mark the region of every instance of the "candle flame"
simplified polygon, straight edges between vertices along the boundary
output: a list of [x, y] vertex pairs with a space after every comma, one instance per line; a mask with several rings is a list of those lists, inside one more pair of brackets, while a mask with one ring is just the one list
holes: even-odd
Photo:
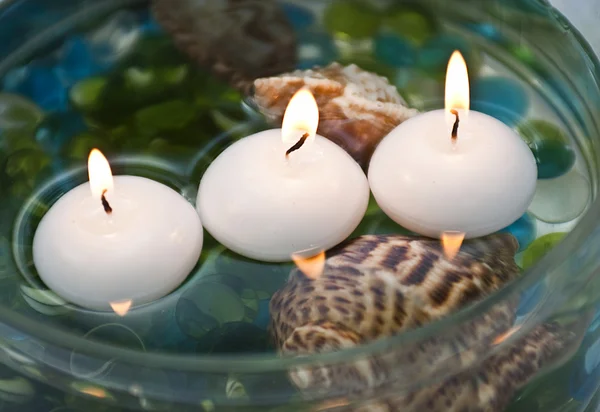
[[[466, 63], [462, 55], [459, 51], [455, 51], [450, 58], [447, 70], [445, 89], [445, 108], [448, 114], [454, 109], [462, 109], [469, 110], [470, 106], [470, 94], [468, 72]], [[453, 115], [451, 119], [455, 119]]]
[[504, 333], [498, 336], [494, 339], [493, 344], [497, 345], [505, 341], [512, 336], [516, 332], [520, 329], [520, 325], [513, 327]]
[[308, 141], [313, 141], [318, 127], [319, 119], [319, 112], [317, 103], [312, 93], [307, 89], [303, 88], [296, 93], [289, 102], [284, 115], [282, 125], [282, 138], [284, 143], [291, 145], [296, 144], [304, 134], [308, 134]]
[[447, 231], [442, 233], [441, 237], [441, 241], [444, 254], [447, 260], [452, 260], [457, 255], [464, 240], [465, 236], [465, 232], [453, 231]]
[[101, 152], [97, 149], [93, 149], [90, 153], [88, 160], [88, 171], [90, 186], [92, 194], [95, 198], [101, 199], [104, 194], [113, 189], [113, 180], [110, 166], [107, 160]]
[[318, 279], [322, 274], [325, 266], [325, 253], [322, 251], [316, 255], [308, 257], [304, 256], [301, 254], [292, 254], [292, 259], [301, 272], [305, 274], [309, 278], [314, 280]]
[[132, 300], [126, 300], [124, 301], [114, 302], [110, 302], [110, 305], [114, 312], [118, 315], [122, 317], [124, 317], [128, 312], [132, 305]]

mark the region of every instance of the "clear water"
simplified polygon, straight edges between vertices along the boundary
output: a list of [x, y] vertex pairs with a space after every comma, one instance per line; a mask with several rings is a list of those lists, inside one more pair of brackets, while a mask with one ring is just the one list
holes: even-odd
[[[207, 234], [200, 262], [185, 283], [170, 296], [131, 311], [124, 317], [114, 313], [97, 313], [72, 306], [44, 288], [32, 263], [31, 242], [39, 219], [61, 195], [87, 179], [86, 162], [89, 151], [96, 146], [108, 157], [115, 174], [133, 174], [150, 177], [173, 187], [193, 204], [199, 181], [210, 162], [227, 146], [246, 135], [269, 128], [262, 116], [251, 108], [245, 97], [176, 50], [168, 36], [145, 9], [119, 11], [64, 38], [56, 47], [38, 52], [26, 65], [11, 68], [0, 81], [0, 196], [4, 201], [0, 211], [0, 277], [2, 305], [89, 339], [149, 352], [192, 353], [272, 352], [267, 333], [270, 297], [285, 281], [294, 264], [268, 264], [245, 259], [227, 250]], [[320, 2], [310, 9], [299, 2], [284, 6], [299, 39], [299, 69], [335, 61], [353, 63], [388, 77], [412, 106], [423, 109], [443, 106], [443, 76], [447, 54], [460, 47], [471, 66], [473, 108], [498, 117], [527, 137], [544, 175], [529, 213], [507, 229], [519, 239], [522, 249], [516, 260], [525, 267], [538, 260], [559, 238], [535, 243], [541, 236], [570, 230], [587, 208], [591, 198], [589, 176], [572, 134], [578, 133], [562, 115], [564, 107], [550, 102], [530, 80], [494, 54], [463, 37], [470, 29], [490, 37], [497, 35], [490, 27], [463, 27], [438, 21], [427, 10], [411, 9], [403, 18], [415, 24], [400, 32], [380, 22], [364, 36], [346, 32], [328, 16], [327, 2]], [[547, 410], [542, 406], [565, 402], [564, 410], [589, 398], [600, 360], [581, 353], [574, 361], [546, 379], [565, 379], [565, 383], [551, 385], [552, 391], [539, 384], [524, 391], [511, 410]], [[372, 204], [353, 236], [370, 233], [406, 233]], [[74, 352], [70, 364], [75, 376], [99, 377], [108, 372], [107, 365], [80, 364]], [[537, 284], [524, 294], [518, 314], [522, 317], [544, 294], [546, 284]], [[527, 64], [527, 48], [512, 49], [515, 64]], [[532, 127], [532, 118], [545, 122], [544, 127]], [[584, 374], [578, 362], [586, 364]], [[538, 395], [548, 392], [547, 399]]]

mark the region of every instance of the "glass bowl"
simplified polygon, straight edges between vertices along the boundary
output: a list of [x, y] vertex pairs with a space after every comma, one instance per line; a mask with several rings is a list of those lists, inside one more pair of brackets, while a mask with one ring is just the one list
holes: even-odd
[[[162, 28], [145, 0], [6, 0], [0, 3], [0, 199], [0, 359], [5, 366], [0, 384], [0, 406], [12, 410], [101, 411], [105, 410], [304, 411], [330, 410], [433, 411], [582, 411], [595, 408], [600, 380], [597, 309], [600, 284], [597, 275], [600, 244], [598, 188], [600, 146], [598, 62], [579, 33], [547, 3], [533, 0], [338, 1], [240, 2], [237, 8], [215, 0], [213, 14], [202, 12], [199, 0], [168, 3], [172, 10], [182, 10], [167, 31]], [[45, 288], [33, 265], [31, 241], [41, 217], [62, 194], [86, 180], [85, 162], [90, 149], [98, 147], [108, 156], [114, 173], [146, 176], [170, 186], [194, 204], [199, 181], [209, 164], [226, 147], [246, 135], [272, 127], [254, 104], [252, 87], [231, 87], [217, 59], [201, 58], [192, 49], [217, 29], [209, 21], [217, 15], [249, 37], [256, 36], [256, 9], [275, 7], [273, 27], [283, 27], [294, 35], [297, 48], [292, 66], [301, 69], [332, 63], [353, 64], [388, 78], [412, 107], [423, 110], [443, 107], [443, 85], [446, 62], [452, 50], [461, 49], [469, 65], [472, 89], [472, 108], [490, 114], [517, 130], [535, 153], [539, 177], [536, 195], [528, 213], [505, 230], [518, 238], [520, 249], [515, 259], [524, 273], [487, 298], [401, 334], [340, 350], [297, 357], [276, 355], [268, 334], [270, 297], [285, 284], [294, 264], [267, 264], [239, 257], [206, 234], [201, 260], [183, 285], [167, 296], [144, 306], [98, 313], [69, 304]], [[355, 235], [408, 233], [390, 221], [372, 201]], [[220, 53], [238, 53], [241, 62], [257, 50], [237, 46], [234, 39]], [[197, 25], [191, 46], [171, 35], [185, 30], [186, 24]], [[360, 370], [385, 366], [368, 384], [360, 381]], [[322, 386], [303, 391], [307, 376], [326, 375]], [[258, 67], [262, 74], [277, 74], [280, 67]], [[276, 59], [283, 60], [290, 50], [279, 50]]]

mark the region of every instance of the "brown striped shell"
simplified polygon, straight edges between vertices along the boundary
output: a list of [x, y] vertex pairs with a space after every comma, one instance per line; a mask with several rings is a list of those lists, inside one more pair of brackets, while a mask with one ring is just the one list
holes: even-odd
[[[271, 303], [271, 333], [281, 353], [302, 355], [350, 348], [407, 330], [441, 318], [494, 292], [516, 277], [520, 272], [513, 259], [519, 245], [510, 234], [498, 234], [465, 242], [459, 254], [451, 261], [445, 258], [439, 241], [398, 235], [368, 235], [352, 240], [329, 252], [322, 275], [313, 281], [298, 271], [293, 272], [287, 284], [273, 296]], [[478, 370], [490, 382], [474, 386], [471, 375], [449, 377], [459, 370], [471, 370], [481, 359], [486, 357], [500, 338], [509, 332], [514, 324], [516, 301], [503, 301], [451, 332], [365, 358], [336, 365], [315, 365], [292, 369], [289, 376], [307, 397], [336, 396], [383, 399], [365, 409], [358, 407], [346, 410], [377, 411], [502, 411], [498, 407], [507, 403], [518, 388], [550, 360], [557, 356], [557, 351], [567, 345], [566, 335], [555, 327], [546, 325], [528, 335], [523, 342], [489, 358]], [[446, 376], [448, 381], [417, 391], [399, 391], [390, 386], [391, 382], [405, 389], [417, 381]]]
[[513, 259], [518, 247], [516, 240], [508, 233], [466, 241], [457, 257], [451, 261], [444, 258], [440, 242], [436, 240], [397, 235], [366, 235], [353, 240], [329, 252], [323, 275], [313, 281], [298, 271], [293, 273], [285, 286], [274, 295], [271, 301], [272, 331], [279, 347], [283, 348], [296, 329], [308, 323], [325, 321], [339, 325], [358, 334], [361, 340], [373, 340], [381, 337], [390, 336], [440, 318], [495, 291], [517, 275], [519, 270]]
[[277, 1], [273, 0], [153, 0], [152, 9], [157, 21], [172, 35], [175, 45], [194, 60], [198, 65], [207, 69], [217, 76], [227, 81], [234, 87], [244, 92], [248, 91], [255, 79], [292, 70], [296, 62], [296, 41], [294, 31]]
[[417, 110], [408, 108], [406, 103], [397, 90], [386, 78], [363, 70], [356, 65], [342, 66], [336, 62], [326, 67], [307, 70], [299, 70], [273, 77], [256, 79], [254, 83], [254, 92], [252, 99], [255, 105], [272, 123], [280, 125], [286, 108], [291, 97], [301, 88], [308, 88], [316, 98], [320, 115], [318, 133], [334, 142], [346, 150], [365, 170], [376, 146], [391, 130], [407, 119], [417, 114]]

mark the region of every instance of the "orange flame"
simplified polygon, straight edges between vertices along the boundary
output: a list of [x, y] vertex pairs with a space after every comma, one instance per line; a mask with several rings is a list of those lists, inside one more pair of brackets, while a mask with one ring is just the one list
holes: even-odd
[[446, 259], [451, 260], [457, 255], [460, 249], [465, 237], [465, 233], [457, 231], [447, 231], [442, 233], [441, 237], [441, 241], [444, 253]]
[[514, 326], [506, 332], [496, 337], [493, 342], [494, 345], [497, 345], [503, 342], [509, 338], [516, 332], [520, 329], [520, 326]]
[[282, 139], [285, 144], [294, 144], [301, 138], [303, 134], [308, 133], [308, 141], [314, 140], [318, 126], [319, 120], [319, 112], [317, 103], [312, 93], [307, 88], [302, 88], [294, 95], [288, 104], [283, 118], [282, 127]]
[[80, 388], [80, 392], [85, 394], [99, 398], [105, 398], [107, 395], [105, 391], [101, 388], [95, 387], [85, 387], [81, 389]]
[[132, 305], [132, 300], [125, 300], [127, 301], [114, 302], [110, 302], [110, 305], [114, 312], [118, 315], [122, 317], [124, 317], [128, 312]]
[[455, 51], [450, 58], [447, 70], [445, 89], [445, 108], [448, 115], [451, 115], [449, 111], [456, 109], [464, 109], [468, 111], [470, 107], [470, 94], [468, 72], [466, 63], [462, 55], [459, 51]]
[[303, 254], [292, 254], [292, 260], [300, 270], [303, 273], [309, 278], [315, 280], [319, 278], [322, 274], [324, 270], [325, 262], [325, 252], [322, 251], [316, 255], [308, 257], [301, 255]]
[[111, 191], [113, 188], [113, 180], [110, 166], [104, 155], [97, 149], [93, 149], [90, 153], [88, 160], [88, 172], [91, 190], [94, 197], [100, 199], [103, 194], [107, 191]]

